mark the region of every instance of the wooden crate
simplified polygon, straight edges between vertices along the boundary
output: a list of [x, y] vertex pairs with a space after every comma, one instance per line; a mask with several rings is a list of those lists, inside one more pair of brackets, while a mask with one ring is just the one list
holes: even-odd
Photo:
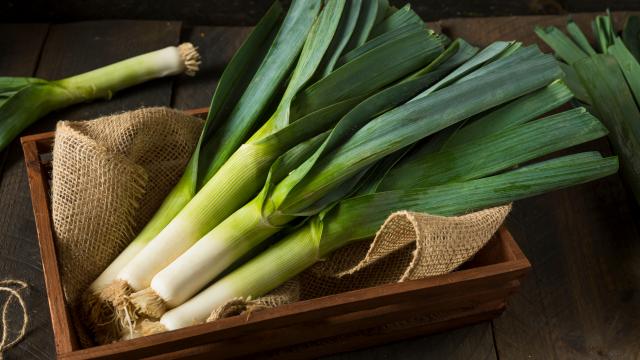
[[[317, 356], [351, 350], [450, 329], [494, 318], [504, 310], [508, 296], [518, 289], [521, 279], [530, 269], [530, 264], [506, 228], [501, 228], [493, 239], [475, 257], [453, 273], [424, 279], [363, 289], [299, 302], [257, 312], [151, 336], [83, 349], [79, 346], [64, 299], [50, 214], [49, 191], [51, 156], [54, 133], [50, 132], [21, 138], [28, 175], [57, 353], [60, 359], [136, 359], [146, 357], [157, 359], [192, 358], [236, 358], [240, 357], [289, 359], [306, 358], [310, 354]], [[195, 115], [203, 115], [207, 109], [189, 111]]]

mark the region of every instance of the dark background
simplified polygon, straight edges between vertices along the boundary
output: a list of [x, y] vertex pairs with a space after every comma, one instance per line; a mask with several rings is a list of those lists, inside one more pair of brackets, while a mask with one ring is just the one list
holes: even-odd
[[[0, 22], [63, 22], [110, 19], [179, 20], [192, 25], [253, 25], [265, 11], [272, 0], [188, 0], [184, 1], [150, 0], [0, 0]], [[595, 0], [491, 0], [487, 1], [471, 0], [456, 1], [438, 0], [413, 0], [412, 7], [427, 21], [453, 17], [464, 17], [555, 14], [602, 11], [607, 8], [618, 11], [623, 10], [640, 10], [640, 1], [636, 0], [601, 1]], [[390, 1], [397, 5], [407, 1]], [[283, 0], [285, 4], [291, 0]]]

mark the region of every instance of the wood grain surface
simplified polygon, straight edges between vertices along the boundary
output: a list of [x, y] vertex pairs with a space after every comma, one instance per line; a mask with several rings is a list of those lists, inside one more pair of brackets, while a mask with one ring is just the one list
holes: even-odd
[[[187, 1], [153, 0], [120, 0], [116, 2], [105, 0], [92, 0], [88, 3], [75, 0], [8, 0], [0, 3], [0, 21], [25, 22], [64, 22], [121, 18], [142, 20], [147, 19], [169, 19], [186, 21], [192, 24], [222, 26], [254, 25], [272, 2], [265, 0], [195, 0]], [[623, 10], [640, 10], [640, 3], [635, 0], [487, 0], [483, 1], [473, 0], [444, 1], [439, 0], [412, 0], [411, 5], [424, 19], [431, 20], [458, 17], [506, 16], [536, 14], [563, 14], [594, 11], [602, 11], [607, 8], [618, 11]], [[390, 0], [395, 6], [402, 6], [408, 1]], [[280, 0], [283, 4], [288, 5], [292, 0]]]
[[[375, 348], [337, 355], [331, 359], [443, 358], [452, 359], [640, 359], [640, 224], [640, 211], [617, 175], [596, 182], [518, 202], [508, 220], [508, 226], [533, 264], [533, 270], [503, 315], [492, 322]], [[36, 75], [51, 78], [73, 74], [186, 39], [199, 46], [204, 59], [202, 70], [198, 77], [158, 80], [117, 94], [112, 101], [78, 105], [51, 116], [29, 129], [27, 133], [52, 129], [56, 119], [87, 119], [112, 112], [152, 105], [172, 105], [179, 108], [206, 107], [224, 65], [250, 29], [241, 27], [181, 26], [177, 22], [154, 21], [95, 21], [54, 25], [0, 25], [4, 37], [0, 37], [0, 75]], [[41, 269], [25, 172], [17, 144], [13, 144], [5, 151], [4, 172], [0, 181], [0, 278], [20, 278], [32, 284], [27, 299], [33, 322], [25, 340], [5, 355], [6, 359], [50, 359], [53, 355], [53, 341], [42, 280]], [[463, 19], [459, 18], [440, 21], [438, 25], [451, 36], [461, 36], [478, 46], [496, 40], [516, 39], [529, 43], [538, 42], [532, 30], [535, 25], [565, 24], [566, 15]], [[607, 4], [582, 4], [572, 1], [540, 2], [541, 6], [590, 6], [589, 10], [598, 11]], [[580, 149], [598, 149], [610, 154], [607, 140], [600, 140]], [[579, 14], [574, 17], [586, 31], [593, 14]], [[499, 13], [500, 2], [489, 2], [486, 8]], [[628, 6], [627, 2], [617, 2], [616, 6]], [[625, 14], [616, 14], [620, 20]]]
[[[42, 275], [40, 256], [37, 245], [26, 175], [20, 145], [16, 138], [1, 154], [0, 167], [0, 241], [0, 279], [17, 279], [27, 282], [30, 286], [24, 296], [30, 314], [32, 326], [27, 330], [28, 341], [23, 341], [14, 348], [7, 357], [16, 359], [25, 358], [47, 359], [54, 352], [54, 344], [50, 324], [50, 320]], [[0, 28], [0, 47], [3, 51], [0, 57], [0, 75], [5, 76], [32, 76], [35, 72], [41, 50], [47, 34], [48, 24], [2, 24]], [[10, 321], [20, 321], [21, 316], [10, 316]]]

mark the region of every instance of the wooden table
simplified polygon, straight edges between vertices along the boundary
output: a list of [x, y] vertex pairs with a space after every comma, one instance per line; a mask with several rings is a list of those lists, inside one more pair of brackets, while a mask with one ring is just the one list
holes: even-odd
[[[534, 270], [524, 283], [522, 291], [513, 297], [505, 313], [493, 321], [444, 333], [345, 354], [335, 355], [334, 359], [438, 358], [459, 359], [528, 359], [577, 358], [640, 359], [640, 211], [617, 175], [588, 184], [518, 202], [508, 220], [508, 226], [533, 264]], [[199, 47], [204, 60], [202, 70], [196, 78], [182, 77], [158, 80], [119, 93], [110, 101], [79, 105], [51, 115], [29, 128], [24, 134], [53, 130], [57, 119], [86, 119], [143, 106], [165, 105], [183, 109], [207, 106], [218, 78], [226, 62], [251, 29], [246, 27], [230, 27], [186, 26], [176, 21], [94, 21], [63, 24], [1, 24], [0, 30], [0, 76], [33, 76], [55, 79], [83, 72], [124, 58], [184, 41], [191, 41]], [[6, 354], [6, 359], [48, 359], [54, 357], [54, 347], [27, 180], [20, 147], [17, 139], [0, 156], [0, 278], [15, 278], [27, 281], [31, 286], [26, 296], [31, 318], [31, 325], [26, 339]], [[471, 43], [482, 46], [496, 39], [517, 39], [529, 44], [537, 41], [532, 31], [535, 24], [563, 24], [566, 16], [537, 16], [496, 18], [452, 19], [433, 24], [454, 36], [462, 36]], [[607, 140], [600, 140], [579, 147], [611, 153]], [[575, 17], [585, 30], [593, 14], [581, 14]]]

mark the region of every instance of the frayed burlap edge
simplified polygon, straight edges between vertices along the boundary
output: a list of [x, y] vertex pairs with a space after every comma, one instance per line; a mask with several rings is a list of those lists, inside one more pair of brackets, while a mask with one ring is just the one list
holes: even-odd
[[286, 282], [266, 295], [256, 299], [246, 298], [235, 298], [230, 300], [224, 304], [214, 309], [209, 317], [206, 321], [209, 322], [237, 315], [244, 315], [248, 317], [254, 312], [269, 308], [273, 308], [299, 300], [300, 296], [300, 283], [297, 279], [293, 279]]
[[[365, 256], [354, 266], [342, 271], [327, 273], [322, 275], [340, 278], [357, 273], [385, 258], [408, 245], [415, 245], [409, 264], [396, 281], [400, 282], [448, 273], [454, 270], [475, 255], [492, 237], [504, 221], [511, 209], [511, 205], [506, 205], [459, 216], [448, 217], [405, 211], [397, 212], [390, 215], [380, 229], [371, 243]], [[333, 258], [333, 262], [338, 262], [338, 257], [352, 257], [348, 254], [340, 253]], [[375, 282], [386, 283], [389, 279]], [[316, 273], [321, 273], [316, 266]], [[348, 260], [344, 263], [349, 263], [354, 260]]]
[[[406, 211], [402, 211], [391, 214], [383, 224], [373, 240], [360, 242], [339, 250], [323, 261], [318, 262], [295, 279], [288, 282], [265, 296], [254, 299], [246, 298], [235, 298], [213, 310], [207, 321], [214, 321], [219, 319], [253, 312], [282, 305], [304, 299], [314, 298], [351, 290], [445, 274], [451, 272], [470, 259], [490, 240], [503, 222], [511, 209], [511, 204], [459, 216], [446, 217]], [[279, 295], [277, 303], [271, 300], [274, 293]], [[292, 286], [298, 288], [294, 293], [290, 290]]]

